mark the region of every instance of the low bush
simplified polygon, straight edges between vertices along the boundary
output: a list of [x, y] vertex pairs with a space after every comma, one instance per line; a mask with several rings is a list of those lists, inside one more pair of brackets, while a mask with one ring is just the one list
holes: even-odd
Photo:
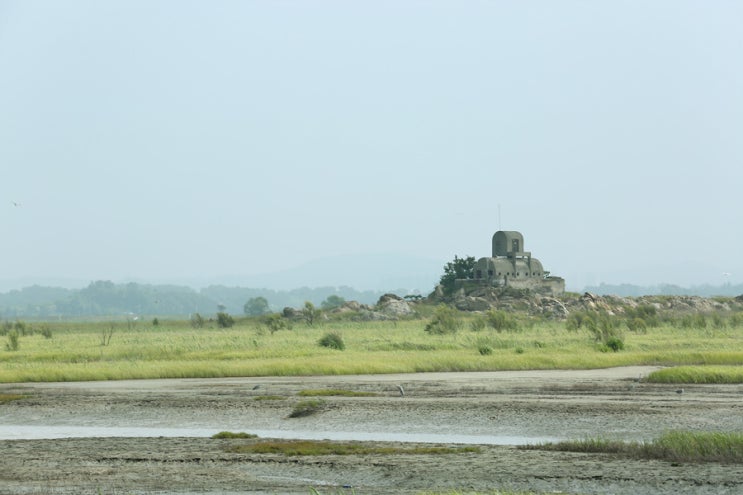
[[628, 321], [631, 320], [638, 319], [642, 320], [646, 327], [656, 327], [660, 325], [660, 319], [656, 307], [651, 304], [641, 304], [634, 308], [629, 307], [625, 309], [625, 315]]
[[620, 320], [612, 315], [604, 313], [595, 313], [583, 320], [582, 325], [591, 334], [595, 341], [600, 344], [599, 349], [604, 352], [612, 351], [617, 352], [625, 348], [620, 327]]
[[262, 318], [261, 323], [263, 325], [268, 329], [271, 334], [273, 334], [277, 331], [284, 329], [291, 329], [290, 324], [288, 319], [284, 318], [281, 314], [277, 313], [272, 313], [267, 315]]
[[340, 389], [309, 389], [300, 391], [297, 395], [304, 396], [334, 396], [357, 397], [368, 397], [377, 396], [378, 394], [371, 392], [355, 391]]
[[218, 312], [216, 316], [217, 316], [217, 323], [218, 327], [223, 328], [229, 328], [234, 326], [235, 321], [232, 316], [225, 312]]
[[738, 328], [743, 326], [743, 313], [738, 312], [731, 315], [728, 319], [728, 323], [730, 327], [734, 328]]
[[678, 323], [681, 328], [688, 329], [705, 329], [707, 326], [707, 320], [704, 314], [698, 313], [688, 314], [681, 317]]
[[646, 333], [648, 326], [644, 319], [637, 317], [627, 319], [626, 324], [629, 331], [637, 333]]
[[459, 314], [457, 310], [441, 303], [435, 310], [432, 318], [425, 327], [424, 331], [431, 334], [435, 334], [439, 335], [455, 333], [461, 328], [462, 324]]
[[470, 327], [472, 331], [477, 332], [481, 331], [486, 327], [487, 323], [485, 319], [485, 318], [478, 316], [473, 319], [472, 319], [470, 323]]
[[50, 326], [45, 324], [41, 326], [40, 331], [41, 335], [45, 338], [47, 339], [51, 339], [52, 337], [52, 331]]
[[614, 352], [617, 352], [624, 349], [624, 342], [620, 337], [616, 336], [610, 336], [604, 344], [609, 349]]
[[345, 350], [345, 345], [344, 340], [340, 334], [336, 332], [328, 332], [319, 339], [318, 343], [320, 346], [338, 350]]
[[6, 350], [11, 351], [18, 351], [20, 347], [19, 336], [19, 332], [14, 329], [7, 333], [8, 341], [6, 344]]
[[722, 329], [726, 328], [727, 324], [726, 320], [720, 314], [716, 313], [712, 316], [712, 324], [713, 328], [718, 329]]
[[312, 399], [308, 400], [304, 400], [297, 403], [289, 415], [290, 418], [306, 417], [320, 412], [324, 405], [324, 401], [317, 399]]
[[203, 317], [198, 313], [195, 313], [190, 316], [190, 324], [192, 328], [203, 328], [205, 321]]
[[211, 436], [212, 439], [249, 439], [256, 438], [259, 436], [254, 434], [243, 432], [236, 432], [222, 431]]
[[518, 322], [514, 316], [503, 311], [497, 310], [489, 310], [486, 315], [487, 322], [489, 326], [499, 332], [504, 331], [513, 331], [518, 330], [519, 327]]
[[22, 321], [19, 320], [14, 323], [13, 328], [18, 334], [22, 336], [33, 335], [34, 333], [33, 327], [29, 325]]
[[493, 348], [486, 344], [482, 344], [478, 346], [478, 351], [480, 355], [491, 355], [493, 352]]
[[569, 314], [566, 323], [566, 329], [569, 331], [576, 331], [595, 322], [595, 313], [591, 313], [584, 311], [577, 311]]

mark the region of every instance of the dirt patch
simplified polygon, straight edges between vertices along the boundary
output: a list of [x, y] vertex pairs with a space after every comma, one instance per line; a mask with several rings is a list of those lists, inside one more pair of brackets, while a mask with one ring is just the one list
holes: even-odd
[[[542, 371], [323, 377], [249, 378], [202, 380], [159, 380], [77, 383], [0, 385], [0, 393], [24, 393], [28, 398], [0, 405], [0, 422], [5, 428], [58, 426], [172, 428], [243, 431], [315, 432], [386, 433], [389, 443], [426, 434], [496, 437], [500, 436], [576, 438], [599, 435], [623, 439], [649, 439], [669, 429], [743, 431], [743, 386], [686, 386], [681, 394], [672, 386], [646, 384], [640, 379], [653, 368], [634, 367], [586, 371]], [[660, 461], [630, 460], [618, 456], [518, 450], [515, 446], [486, 445], [480, 453], [441, 455], [408, 454], [293, 457], [231, 453], [229, 446], [252, 440], [215, 440], [208, 438], [152, 437], [144, 438], [72, 438], [52, 440], [2, 440], [0, 444], [3, 454], [0, 494], [59, 493], [308, 493], [311, 486], [323, 493], [335, 493], [345, 485], [358, 494], [419, 493], [424, 490], [475, 490], [510, 489], [542, 492], [635, 494], [732, 493], [743, 492], [743, 467], [713, 464], [674, 464]], [[324, 409], [316, 415], [295, 419], [287, 418], [301, 390], [327, 387], [376, 393], [371, 397], [323, 397]], [[255, 400], [260, 396], [272, 396], [274, 400]]]

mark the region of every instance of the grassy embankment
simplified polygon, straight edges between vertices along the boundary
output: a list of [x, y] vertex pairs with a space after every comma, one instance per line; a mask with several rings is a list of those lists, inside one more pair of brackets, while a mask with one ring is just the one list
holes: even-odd
[[[295, 322], [293, 329], [270, 332], [253, 319], [239, 320], [234, 327], [223, 329], [212, 323], [194, 330], [187, 321], [163, 321], [157, 326], [142, 321], [135, 324], [103, 322], [44, 323], [44, 331], [18, 337], [17, 351], [0, 346], [0, 382], [106, 380], [122, 379], [291, 375], [539, 369], [585, 369], [629, 365], [718, 365], [713, 372], [737, 382], [743, 381], [743, 328], [736, 326], [700, 329], [677, 326], [667, 323], [638, 332], [623, 330], [624, 350], [609, 353], [584, 329], [568, 331], [564, 322], [522, 320], [519, 329], [498, 332], [489, 327], [473, 330], [470, 325], [473, 316], [462, 316], [462, 328], [455, 333], [439, 335], [425, 332], [427, 319], [386, 322], [327, 321], [311, 327]], [[319, 346], [318, 342], [328, 331], [342, 335], [345, 347], [342, 351]]]
[[647, 381], [655, 383], [698, 384], [739, 384], [743, 383], [743, 366], [680, 366], [659, 370], [652, 373], [647, 377]]
[[634, 458], [657, 459], [675, 462], [704, 462], [743, 463], [743, 434], [727, 432], [669, 432], [656, 439], [644, 442], [626, 442], [602, 439], [588, 439], [519, 447], [525, 449], [535, 449], [595, 453], [609, 453], [618, 454]]

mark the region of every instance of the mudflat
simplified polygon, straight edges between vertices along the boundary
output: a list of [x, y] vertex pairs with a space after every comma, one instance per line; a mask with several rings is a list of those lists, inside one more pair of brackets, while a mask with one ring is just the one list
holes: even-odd
[[[455, 490], [465, 491], [526, 490], [542, 493], [615, 494], [706, 494], [743, 493], [743, 466], [712, 463], [677, 463], [632, 459], [616, 455], [523, 450], [503, 443], [537, 442], [550, 439], [577, 439], [596, 436], [632, 440], [651, 439], [668, 430], [743, 431], [743, 385], [670, 386], [646, 383], [643, 378], [656, 367], [626, 367], [595, 370], [288, 377], [0, 384], [0, 393], [24, 394], [23, 399], [0, 404], [0, 450], [4, 464], [0, 474], [0, 494], [73, 493], [132, 494], [242, 493], [307, 494], [312, 486], [321, 493], [389, 494]], [[375, 454], [300, 456], [235, 453], [231, 447], [261, 440], [213, 439], [208, 436], [219, 431], [264, 433], [281, 438], [344, 438], [370, 441], [377, 445], [412, 445], [419, 442], [482, 444], [479, 452], [444, 454]], [[371, 396], [327, 396], [317, 414], [299, 418], [288, 418], [302, 391], [326, 389], [368, 392]], [[40, 438], [67, 435], [74, 430], [73, 438]], [[129, 429], [139, 436], [121, 435]]]

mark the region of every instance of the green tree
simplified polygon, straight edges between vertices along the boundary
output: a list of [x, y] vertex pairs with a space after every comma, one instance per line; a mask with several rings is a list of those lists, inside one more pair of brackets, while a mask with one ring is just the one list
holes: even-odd
[[203, 317], [198, 313], [195, 313], [191, 315], [190, 319], [190, 323], [193, 328], [201, 328], [204, 326], [205, 322]]
[[278, 313], [272, 313], [267, 315], [263, 316], [262, 320], [262, 324], [266, 326], [270, 332], [272, 334], [279, 330], [284, 329], [289, 329], [290, 327], [289, 322]]
[[338, 308], [342, 306], [346, 302], [344, 298], [340, 296], [336, 295], [329, 295], [321, 304], [321, 308], [324, 310], [330, 310]]
[[443, 288], [445, 294], [450, 295], [454, 292], [456, 279], [463, 279], [472, 278], [474, 275], [474, 266], [476, 261], [474, 257], [470, 256], [460, 258], [455, 255], [454, 260], [446, 264], [444, 268], [444, 273], [440, 279], [440, 284]]
[[218, 312], [216, 316], [217, 316], [217, 323], [218, 327], [223, 328], [228, 328], [234, 326], [234, 320], [232, 316], [225, 312]]
[[267, 299], [263, 297], [259, 296], [250, 299], [245, 303], [243, 308], [246, 315], [251, 316], [261, 316], [266, 314], [270, 312], [269, 305]]
[[302, 316], [308, 326], [313, 326], [317, 319], [320, 313], [318, 309], [310, 302], [306, 301], [302, 310]]

